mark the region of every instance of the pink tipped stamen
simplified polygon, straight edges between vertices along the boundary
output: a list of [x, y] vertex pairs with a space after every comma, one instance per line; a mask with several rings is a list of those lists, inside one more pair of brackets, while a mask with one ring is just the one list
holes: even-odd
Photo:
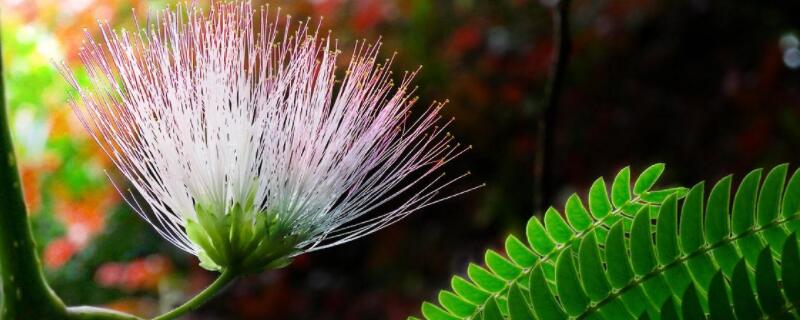
[[[290, 16], [282, 20], [280, 10], [272, 14], [267, 6], [254, 11], [250, 3], [213, 4], [207, 13], [189, 3], [159, 12], [142, 27], [136, 20], [137, 32], [113, 30], [107, 22], [98, 22], [102, 41], [96, 43], [89, 35], [79, 55], [87, 71], [88, 83], [82, 85], [65, 65], [59, 65], [63, 75], [78, 95], [71, 103], [82, 124], [119, 169], [138, 196], [117, 187], [129, 205], [169, 241], [185, 251], [197, 254], [197, 247], [187, 238], [185, 221], [195, 218], [197, 204], [223, 214], [254, 196], [256, 200], [254, 214], [269, 212], [307, 235], [297, 249], [301, 253], [345, 243], [383, 228], [418, 210], [471, 190], [443, 196], [443, 190], [467, 174], [446, 181], [438, 169], [468, 149], [456, 143], [446, 129], [452, 120], [442, 121], [439, 112], [444, 103], [434, 103], [413, 121], [410, 112], [417, 99], [412, 82], [418, 71], [407, 72], [395, 83], [390, 69], [395, 57], [379, 60], [381, 43], [357, 42], [344, 71], [336, 67], [341, 54], [336, 39], [320, 32], [321, 24], [312, 25], [310, 20], [293, 23]], [[375, 213], [396, 202], [401, 203], [387, 212]]]

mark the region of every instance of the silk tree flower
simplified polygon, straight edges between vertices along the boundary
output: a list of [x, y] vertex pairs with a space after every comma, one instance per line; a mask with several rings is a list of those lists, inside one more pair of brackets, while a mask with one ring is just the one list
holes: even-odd
[[395, 83], [390, 67], [393, 59], [379, 60], [380, 43], [357, 42], [348, 63], [343, 63], [336, 41], [306, 21], [295, 22], [265, 8], [255, 9], [248, 3], [216, 3], [206, 12], [190, 4], [160, 11], [145, 29], [137, 24], [137, 31], [113, 30], [107, 22], [99, 22], [102, 41], [94, 41], [89, 34], [79, 54], [89, 80], [81, 81], [63, 64], [60, 71], [77, 93], [71, 104], [79, 119], [126, 179], [133, 190], [118, 188], [130, 206], [166, 240], [199, 258], [202, 266], [213, 271], [234, 268], [246, 272], [284, 266], [295, 255], [341, 244], [369, 234], [387, 226], [420, 209], [461, 193], [443, 195], [443, 188], [467, 174], [446, 180], [439, 169], [469, 148], [455, 143], [446, 128], [451, 121], [438, 114], [444, 103], [435, 102], [418, 114], [411, 114], [416, 100], [411, 82], [417, 72], [407, 72]]

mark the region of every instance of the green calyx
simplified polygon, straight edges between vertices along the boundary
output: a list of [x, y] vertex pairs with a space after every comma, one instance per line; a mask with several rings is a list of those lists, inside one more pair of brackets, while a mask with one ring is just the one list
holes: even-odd
[[200, 260], [200, 266], [208, 270], [217, 271], [233, 269], [241, 273], [253, 273], [268, 269], [282, 268], [291, 262], [290, 256], [297, 252], [296, 245], [302, 241], [302, 236], [293, 233], [291, 227], [279, 219], [277, 215], [269, 212], [256, 210], [252, 205], [242, 206], [237, 204], [225, 214], [205, 209], [201, 205], [196, 205], [196, 219], [188, 219], [185, 226], [189, 239], [198, 246], [198, 256]]

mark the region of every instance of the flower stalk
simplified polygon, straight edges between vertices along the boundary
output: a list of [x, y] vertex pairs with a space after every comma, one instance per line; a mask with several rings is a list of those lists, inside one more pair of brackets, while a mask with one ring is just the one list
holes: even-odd
[[168, 320], [177, 318], [187, 313], [195, 310], [207, 302], [234, 280], [236, 279], [239, 274], [232, 269], [225, 269], [215, 281], [205, 289], [199, 293], [194, 297], [182, 305], [164, 314], [154, 318], [153, 320]]

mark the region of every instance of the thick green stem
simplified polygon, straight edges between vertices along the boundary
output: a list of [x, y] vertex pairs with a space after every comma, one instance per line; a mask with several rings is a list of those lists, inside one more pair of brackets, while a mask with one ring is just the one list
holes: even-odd
[[6, 109], [2, 62], [2, 53], [0, 53], [0, 275], [2, 304], [0, 306], [0, 319], [14, 320], [19, 319], [83, 319], [106, 320], [131, 320], [140, 318], [111, 310], [91, 307], [78, 307], [66, 308], [61, 300], [48, 285], [44, 276], [41, 262], [36, 252], [36, 247], [27, 213], [16, 163], [16, 158], [12, 143], [8, 114]]
[[205, 289], [197, 295], [179, 307], [153, 319], [154, 320], [163, 320], [174, 319], [191, 311], [195, 310], [212, 298], [215, 295], [238, 276], [238, 273], [233, 271], [230, 269], [225, 269], [215, 281]]
[[[0, 76], [0, 267], [3, 303], [0, 318], [5, 319], [54, 319], [63, 318], [66, 314], [65, 306], [49, 287], [44, 277], [40, 261], [35, 250], [35, 245], [25, 205], [11, 137], [5, 105], [5, 95], [2, 76]], [[0, 54], [0, 75], [2, 74], [2, 54]]]

